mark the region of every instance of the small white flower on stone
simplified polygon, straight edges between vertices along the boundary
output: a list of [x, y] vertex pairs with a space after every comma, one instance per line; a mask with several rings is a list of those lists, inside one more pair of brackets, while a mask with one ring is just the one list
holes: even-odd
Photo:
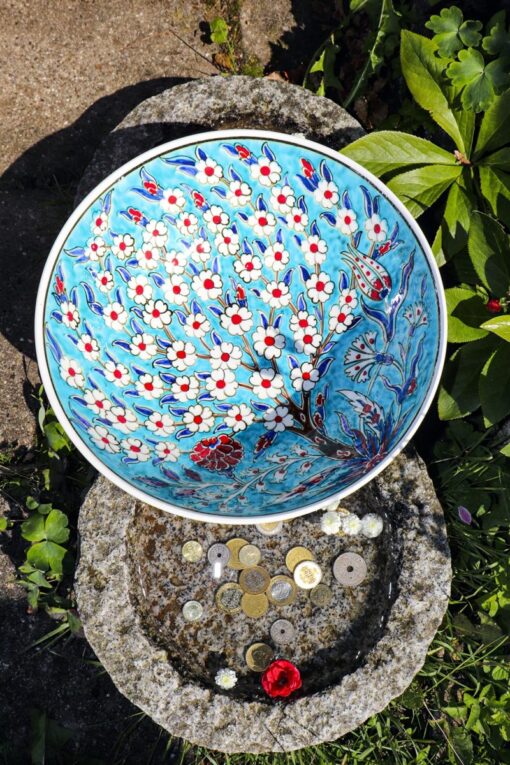
[[383, 520], [379, 515], [375, 514], [367, 514], [362, 518], [361, 523], [361, 531], [364, 536], [370, 538], [374, 538], [380, 535], [383, 529]]
[[231, 669], [224, 668], [219, 670], [216, 674], [215, 679], [216, 684], [221, 688], [225, 690], [230, 690], [236, 685], [237, 681], [237, 675], [235, 671]]
[[341, 526], [341, 521], [340, 517], [337, 512], [330, 510], [323, 514], [321, 521], [321, 527], [322, 531], [326, 534], [331, 535], [337, 534], [340, 530]]
[[354, 514], [350, 513], [341, 519], [341, 527], [344, 533], [349, 536], [354, 536], [358, 535], [361, 529], [361, 521], [359, 517]]

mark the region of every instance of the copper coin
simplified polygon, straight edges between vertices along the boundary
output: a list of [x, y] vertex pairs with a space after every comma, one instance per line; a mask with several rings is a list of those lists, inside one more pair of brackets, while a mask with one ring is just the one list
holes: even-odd
[[230, 558], [227, 564], [229, 568], [236, 570], [240, 570], [244, 567], [239, 563], [239, 552], [242, 547], [248, 544], [247, 540], [243, 538], [234, 538], [227, 541], [226, 544], [230, 552]]
[[367, 574], [367, 567], [365, 561], [359, 554], [348, 552], [337, 557], [333, 565], [333, 572], [336, 580], [341, 584], [347, 587], [354, 587], [360, 584], [365, 578]]
[[241, 600], [243, 592], [239, 585], [236, 583], [230, 582], [224, 584], [216, 591], [215, 598], [215, 602], [218, 608], [226, 613], [233, 614], [241, 613]]
[[239, 583], [244, 592], [248, 593], [257, 594], [265, 592], [270, 582], [270, 577], [266, 569], [259, 566], [244, 569], [239, 576]]
[[241, 607], [246, 616], [253, 618], [258, 618], [262, 616], [267, 612], [269, 603], [267, 597], [264, 593], [255, 594], [249, 593], [244, 593], [241, 599]]
[[271, 637], [274, 642], [282, 644], [292, 642], [295, 636], [295, 629], [291, 622], [285, 619], [278, 619], [271, 625], [270, 632]]
[[314, 555], [306, 547], [298, 546], [293, 548], [287, 553], [285, 561], [288, 569], [293, 573], [296, 566], [301, 562], [306, 560], [310, 561], [314, 560]]
[[260, 561], [261, 557], [261, 553], [260, 549], [256, 546], [252, 544], [245, 544], [239, 551], [239, 561], [241, 565], [245, 568], [256, 566]]
[[310, 601], [315, 605], [320, 607], [324, 607], [328, 605], [331, 601], [333, 596], [332, 590], [326, 585], [320, 583], [310, 591]]
[[290, 604], [295, 601], [297, 593], [297, 588], [294, 580], [287, 576], [283, 575], [279, 575], [271, 578], [266, 594], [270, 602], [275, 605], [282, 606]]
[[268, 645], [264, 643], [254, 643], [246, 650], [245, 659], [248, 666], [252, 671], [259, 672], [265, 671], [271, 662], [274, 654], [273, 649]]

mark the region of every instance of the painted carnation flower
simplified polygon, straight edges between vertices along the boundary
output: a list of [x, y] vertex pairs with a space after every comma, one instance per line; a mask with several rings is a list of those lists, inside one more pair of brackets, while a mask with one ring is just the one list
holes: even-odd
[[191, 460], [196, 464], [210, 471], [226, 471], [231, 469], [239, 463], [243, 456], [243, 450], [241, 444], [229, 436], [222, 434], [223, 435], [204, 439], [196, 444], [190, 456]]

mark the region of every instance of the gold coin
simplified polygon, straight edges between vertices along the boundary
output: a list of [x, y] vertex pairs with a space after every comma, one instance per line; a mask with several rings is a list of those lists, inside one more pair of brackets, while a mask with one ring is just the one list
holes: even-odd
[[318, 585], [322, 577], [322, 571], [319, 565], [314, 561], [304, 560], [297, 564], [294, 570], [294, 580], [299, 588], [307, 590], [312, 589]]
[[186, 561], [194, 563], [199, 561], [202, 557], [203, 553], [203, 547], [198, 541], [194, 540], [189, 540], [183, 544], [181, 550], [182, 556]]
[[247, 540], [240, 538], [234, 538], [227, 541], [226, 544], [230, 551], [230, 558], [227, 564], [229, 568], [236, 570], [240, 570], [244, 567], [239, 563], [239, 552], [242, 547], [248, 544]]
[[333, 596], [332, 590], [327, 585], [323, 584], [319, 584], [310, 591], [310, 599], [313, 604], [320, 607], [324, 607], [328, 605], [331, 601]]
[[256, 525], [256, 529], [262, 534], [266, 536], [273, 536], [279, 533], [282, 528], [283, 524], [281, 521], [274, 521], [272, 522], [264, 522]]
[[251, 670], [257, 672], [263, 672], [270, 664], [274, 654], [273, 650], [269, 645], [262, 643], [253, 643], [247, 650], [245, 656], [246, 663]]
[[252, 567], [257, 565], [260, 561], [261, 557], [261, 553], [260, 549], [256, 546], [252, 544], [245, 544], [239, 551], [239, 561], [243, 568]]
[[233, 614], [241, 613], [241, 600], [243, 592], [240, 586], [236, 583], [231, 582], [223, 584], [216, 592], [215, 597], [215, 602], [218, 608], [226, 613]]
[[268, 572], [263, 567], [257, 566], [244, 569], [239, 576], [239, 584], [245, 593], [258, 594], [265, 592], [270, 582], [270, 577]]
[[297, 593], [297, 588], [294, 580], [287, 576], [283, 575], [272, 577], [266, 594], [270, 603], [280, 606], [291, 604], [295, 601]]
[[285, 561], [288, 569], [293, 573], [295, 568], [300, 562], [305, 561], [314, 561], [314, 555], [306, 547], [298, 546], [293, 548], [287, 553]]
[[264, 615], [268, 609], [268, 601], [267, 596], [263, 593], [256, 594], [248, 593], [244, 593], [241, 599], [241, 608], [246, 615], [252, 618], [258, 618]]

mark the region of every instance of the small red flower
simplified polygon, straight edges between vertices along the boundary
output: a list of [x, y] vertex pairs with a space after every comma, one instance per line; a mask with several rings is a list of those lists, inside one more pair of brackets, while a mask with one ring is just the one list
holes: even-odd
[[281, 697], [287, 697], [302, 686], [301, 676], [298, 668], [289, 661], [281, 659], [273, 662], [267, 669], [262, 676], [261, 680], [264, 691], [272, 698]]
[[64, 284], [61, 278], [57, 275], [55, 280], [56, 284], [56, 291], [57, 295], [59, 295], [63, 294], [64, 290]]
[[384, 255], [385, 254], [390, 250], [391, 246], [391, 241], [388, 241], [378, 247], [378, 251], [380, 255]]
[[239, 156], [242, 160], [246, 160], [247, 159], [251, 156], [251, 152], [244, 146], [240, 144], [236, 144], [235, 148]]
[[238, 464], [243, 456], [243, 450], [241, 444], [229, 436], [223, 434], [219, 436], [204, 439], [197, 443], [190, 455], [191, 460], [198, 465], [210, 471], [223, 471], [230, 470]]
[[498, 313], [502, 311], [502, 307], [499, 299], [495, 298], [488, 300], [486, 304], [486, 308], [489, 312], [494, 313]]
[[128, 208], [128, 213], [135, 223], [139, 223], [143, 217], [144, 217], [142, 212], [134, 208], [129, 207], [131, 208]]
[[201, 208], [203, 207], [205, 203], [205, 199], [203, 195], [196, 191], [193, 191], [192, 196], [194, 203], [197, 208]]
[[303, 158], [301, 158], [301, 166], [302, 164], [304, 174], [306, 178], [310, 178], [312, 177], [314, 173], [314, 169], [312, 164], [307, 160]]
[[153, 196], [157, 194], [157, 185], [155, 182], [151, 181], [146, 181], [142, 184], [148, 192]]

